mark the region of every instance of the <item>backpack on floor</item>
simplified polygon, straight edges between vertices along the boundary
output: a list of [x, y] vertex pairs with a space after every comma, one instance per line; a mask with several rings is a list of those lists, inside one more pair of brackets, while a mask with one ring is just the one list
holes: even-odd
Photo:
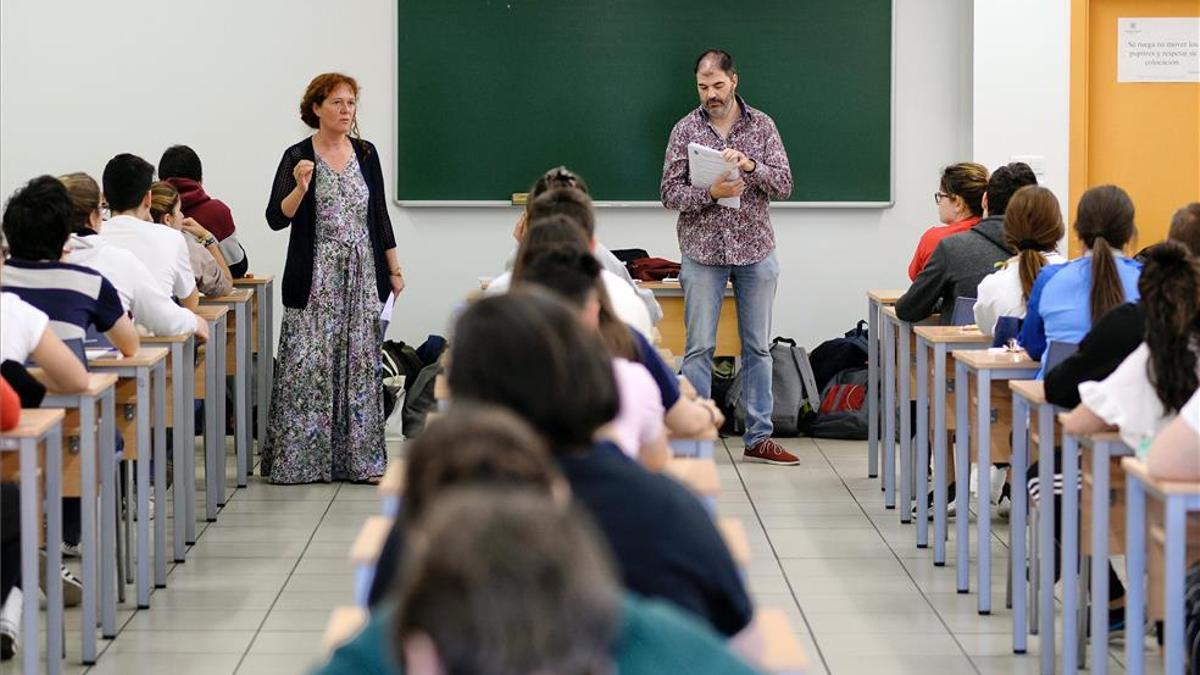
[[386, 341], [382, 346], [382, 357], [384, 400], [384, 416], [386, 420], [393, 413], [402, 390], [407, 391], [420, 371], [425, 365], [414, 348], [401, 341]]
[[435, 391], [436, 376], [441, 372], [440, 357], [447, 347], [446, 339], [440, 336], [432, 335], [415, 351], [421, 355], [423, 365], [417, 374], [406, 385], [407, 391], [401, 413], [403, 434], [408, 438], [413, 438], [423, 430], [428, 413], [436, 408]]
[[850, 368], [834, 375], [826, 385], [823, 391], [819, 411], [811, 421], [807, 430], [808, 434], [815, 437], [836, 439], [863, 440], [867, 439], [868, 411], [865, 404], [866, 400], [868, 373], [867, 368]]
[[[776, 337], [772, 342], [770, 349], [772, 368], [772, 381], [773, 407], [771, 417], [774, 437], [798, 436], [819, 405], [818, 393], [807, 352], [790, 338]], [[735, 425], [740, 431], [745, 429], [745, 406], [742, 397], [743, 382], [739, 372], [730, 390], [727, 405], [734, 410], [736, 420]]]
[[834, 376], [848, 369], [866, 367], [868, 356], [868, 334], [865, 321], [859, 321], [855, 328], [845, 333], [843, 337], [827, 340], [814, 349], [810, 355], [810, 359], [816, 384], [819, 390], [824, 391], [826, 386]]
[[729, 356], [716, 356], [713, 360], [710, 395], [724, 416], [725, 420], [719, 432], [725, 435], [735, 435], [741, 433], [736, 417], [736, 400], [731, 407], [729, 394], [737, 378], [736, 358]]

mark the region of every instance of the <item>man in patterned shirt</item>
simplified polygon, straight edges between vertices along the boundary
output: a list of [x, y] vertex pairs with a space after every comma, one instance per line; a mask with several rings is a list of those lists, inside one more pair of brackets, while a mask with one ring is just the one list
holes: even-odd
[[[793, 190], [789, 159], [773, 120], [764, 113], [747, 105], [736, 93], [738, 76], [731, 56], [723, 50], [706, 50], [698, 59], [694, 70], [701, 105], [678, 122], [671, 132], [660, 188], [661, 200], [667, 208], [680, 211], [677, 228], [682, 256], [681, 283], [684, 291], [687, 344], [682, 371], [703, 398], [709, 395], [718, 321], [726, 283], [731, 280], [736, 301], [742, 352], [743, 397], [747, 416], [744, 457], [748, 460], [787, 465], [796, 465], [800, 461], [772, 439], [772, 367], [768, 342], [779, 269], [768, 208], [770, 199], [786, 199]], [[737, 165], [740, 176], [721, 180], [708, 189], [690, 185], [687, 149], [689, 142], [724, 151], [724, 159]], [[718, 204], [717, 199], [740, 196], [740, 208], [729, 208]]]

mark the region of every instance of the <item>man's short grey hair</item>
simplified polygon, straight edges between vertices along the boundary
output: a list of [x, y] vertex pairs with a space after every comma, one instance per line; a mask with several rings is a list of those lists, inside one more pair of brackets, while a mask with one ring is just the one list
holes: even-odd
[[701, 66], [707, 63], [712, 67], [716, 67], [731, 77], [737, 73], [733, 58], [728, 52], [718, 49], [708, 49], [701, 54], [697, 59], [695, 65], [694, 74], [698, 74]]

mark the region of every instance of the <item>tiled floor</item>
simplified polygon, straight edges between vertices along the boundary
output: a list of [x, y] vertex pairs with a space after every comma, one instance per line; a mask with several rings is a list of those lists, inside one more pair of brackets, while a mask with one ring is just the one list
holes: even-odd
[[[717, 452], [722, 485], [717, 512], [743, 520], [753, 554], [747, 578], [758, 605], [785, 609], [810, 658], [812, 675], [935, 673], [1021, 674], [1038, 672], [1038, 639], [1031, 636], [1028, 656], [1011, 654], [1011, 613], [1003, 608], [1006, 522], [997, 520], [991, 617], [976, 614], [976, 596], [956, 594], [952, 538], [946, 568], [933, 568], [930, 550], [915, 549], [913, 526], [899, 524], [896, 511], [885, 511], [878, 481], [866, 478], [865, 443], [788, 438], [784, 444], [801, 456], [801, 467], [778, 467], [740, 463], [741, 441], [730, 439]], [[373, 487], [352, 485], [269, 486], [255, 478], [248, 489], [233, 492], [217, 523], [205, 526], [186, 563], [171, 568], [167, 588], [153, 592], [151, 610], [120, 614], [121, 632], [114, 641], [101, 641], [102, 655], [93, 669], [67, 668], [67, 672], [132, 675], [143, 673], [266, 674], [305, 672], [320, 659], [321, 634], [331, 607], [352, 602], [352, 580], [348, 549], [365, 516], [379, 512], [379, 500]], [[77, 664], [79, 637], [68, 631], [68, 659]], [[1121, 673], [1122, 645], [1114, 645], [1109, 672]], [[68, 628], [78, 629], [78, 613], [68, 612]], [[1151, 656], [1147, 665], [1155, 672], [1158, 660]], [[11, 661], [0, 672], [17, 672]]]

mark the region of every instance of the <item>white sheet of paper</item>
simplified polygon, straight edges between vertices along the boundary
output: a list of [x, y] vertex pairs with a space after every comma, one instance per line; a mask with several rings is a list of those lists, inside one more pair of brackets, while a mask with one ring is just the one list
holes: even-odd
[[388, 297], [384, 304], [379, 319], [385, 323], [390, 323], [394, 308], [395, 292], [389, 293]]
[[[720, 151], [691, 142], [688, 146], [689, 174], [691, 183], [694, 187], [709, 188], [721, 177], [737, 178], [739, 174], [735, 164], [724, 160]], [[721, 198], [716, 202], [722, 206], [733, 208], [740, 208], [740, 197]]]

